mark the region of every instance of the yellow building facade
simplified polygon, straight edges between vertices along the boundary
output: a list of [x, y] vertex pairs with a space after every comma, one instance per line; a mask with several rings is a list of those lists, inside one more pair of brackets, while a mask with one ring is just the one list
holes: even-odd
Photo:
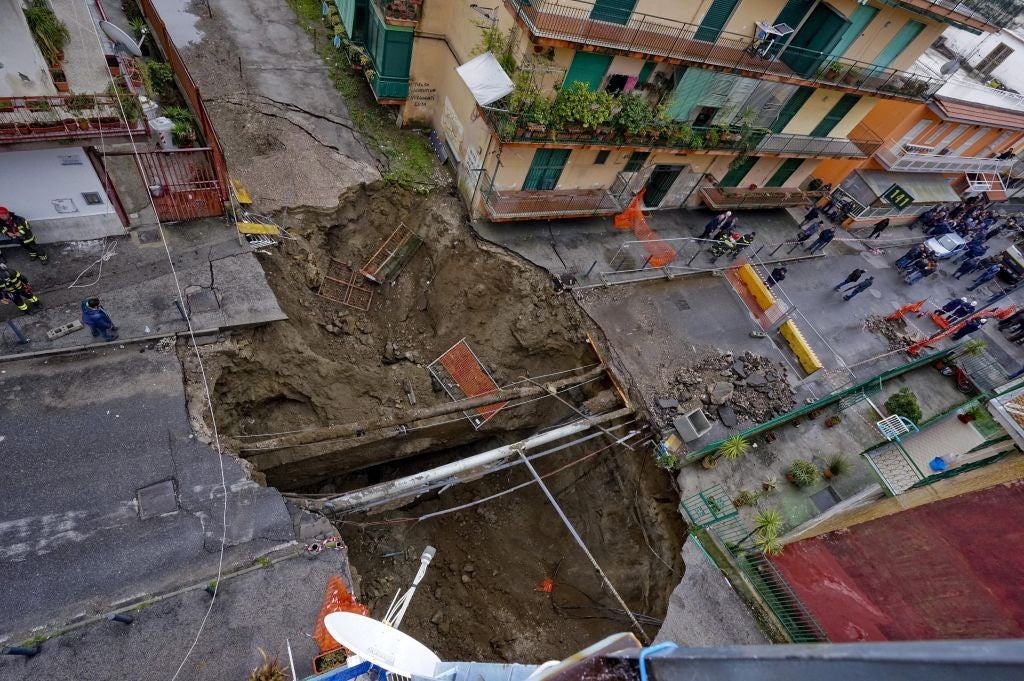
[[[460, 190], [475, 216], [498, 220], [570, 217], [618, 212], [642, 189], [647, 209], [658, 210], [703, 203], [717, 207], [765, 207], [805, 203], [813, 179], [838, 185], [851, 172], [878, 162], [875, 155], [901, 131], [889, 120], [904, 111], [923, 112], [944, 81], [908, 70], [950, 23], [976, 31], [993, 31], [1011, 19], [1017, 10], [995, 11], [987, 4], [968, 2], [955, 11], [926, 0], [710, 0], [668, 3], [651, 0], [495, 0], [487, 5], [451, 0], [336, 0], [353, 41], [364, 40], [372, 62], [368, 78], [380, 102], [396, 106], [400, 124], [432, 128], [435, 148], [455, 168]], [[487, 50], [493, 53], [515, 85], [510, 95], [482, 106], [456, 69]], [[401, 82], [403, 58], [407, 68], [406, 84]]]

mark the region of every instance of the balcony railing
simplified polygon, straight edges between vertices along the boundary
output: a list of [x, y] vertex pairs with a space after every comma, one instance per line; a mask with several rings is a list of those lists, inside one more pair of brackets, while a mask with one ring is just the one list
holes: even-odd
[[819, 52], [793, 47], [765, 50], [766, 56], [760, 55], [753, 37], [723, 31], [705, 40], [699, 25], [634, 12], [624, 25], [591, 18], [594, 4], [574, 1], [571, 5], [552, 0], [504, 0], [507, 5], [536, 38], [570, 42], [633, 54], [641, 58], [656, 57], [758, 79], [764, 78], [803, 85], [820, 86], [915, 101], [926, 101], [942, 84], [941, 80], [860, 61], [831, 57]]
[[489, 174], [484, 172], [481, 182], [484, 207], [489, 218], [494, 221], [505, 221], [544, 218], [567, 218], [614, 214], [622, 211], [624, 207], [605, 189], [573, 189], [522, 191], [496, 189]]
[[373, 0], [388, 25], [415, 26], [421, 18], [423, 0]]
[[898, 148], [889, 148], [881, 147], [876, 153], [876, 158], [890, 171], [945, 173], [973, 172], [988, 173], [1003, 173], [1010, 172], [1016, 162], [1016, 158], [1004, 159], [917, 153], [906, 152]]
[[1024, 12], [1024, 4], [1019, 0], [900, 0], [901, 4], [961, 23], [980, 28], [986, 25], [1001, 28], [1005, 27]]
[[409, 79], [392, 77], [381, 76], [375, 69], [367, 69], [364, 72], [378, 102], [385, 103], [392, 100], [403, 100], [408, 97], [409, 89]]
[[[49, 139], [75, 139], [128, 134], [147, 134], [147, 127], [144, 119], [140, 114], [127, 124], [122, 117], [121, 109], [115, 96], [106, 94], [90, 95], [70, 95], [63, 94], [37, 97], [0, 97], [0, 144], [6, 144]], [[142, 111], [134, 95], [122, 94], [122, 99], [129, 114]]]
[[704, 203], [714, 210], [739, 209], [756, 209], [794, 207], [814, 204], [824, 196], [824, 192], [802, 190], [796, 187], [790, 188], [722, 188], [710, 186], [702, 186], [699, 191]]
[[881, 139], [846, 139], [775, 133], [763, 128], [743, 128], [735, 126], [702, 127], [679, 124], [674, 126], [668, 125], [640, 134], [632, 135], [611, 127], [555, 129], [534, 123], [528, 114], [516, 114], [496, 108], [484, 108], [484, 117], [502, 143], [547, 144], [681, 149], [690, 151], [747, 152], [794, 157], [836, 157], [867, 158], [881, 146]]

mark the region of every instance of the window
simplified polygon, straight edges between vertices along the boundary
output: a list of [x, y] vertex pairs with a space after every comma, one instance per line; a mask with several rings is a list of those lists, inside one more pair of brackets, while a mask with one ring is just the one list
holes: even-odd
[[610, 150], [602, 150], [598, 152], [594, 162], [595, 165], [601, 165], [605, 164], [610, 154]]
[[1014, 50], [1001, 42], [997, 47], [992, 50], [989, 54], [980, 61], [976, 67], [977, 71], [987, 75], [995, 68], [1001, 64]]
[[88, 205], [103, 205], [103, 200], [98, 192], [83, 192], [82, 196], [87, 206]]
[[621, 74], [609, 75], [605, 89], [606, 91], [612, 94], [619, 94], [624, 90], [629, 77]]
[[719, 111], [719, 107], [701, 107], [693, 122], [693, 126], [706, 126], [710, 124], [712, 120]]
[[650, 152], [633, 152], [630, 156], [624, 168], [624, 172], [635, 172], [641, 169], [643, 165], [649, 156]]

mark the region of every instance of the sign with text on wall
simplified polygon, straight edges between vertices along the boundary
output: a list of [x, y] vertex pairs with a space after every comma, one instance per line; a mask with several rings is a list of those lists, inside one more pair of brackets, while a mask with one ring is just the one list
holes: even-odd
[[462, 147], [464, 135], [464, 129], [462, 123], [449, 99], [446, 97], [444, 103], [444, 108], [442, 114], [442, 128], [445, 133], [446, 141], [453, 152], [458, 158], [462, 153]]
[[895, 207], [901, 209], [905, 208], [914, 202], [914, 198], [901, 187], [897, 184], [893, 184], [882, 194], [881, 198], [891, 204]]

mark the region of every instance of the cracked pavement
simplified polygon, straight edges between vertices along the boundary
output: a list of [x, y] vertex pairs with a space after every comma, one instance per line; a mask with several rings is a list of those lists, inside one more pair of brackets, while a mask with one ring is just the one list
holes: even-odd
[[[175, 353], [108, 347], [55, 357], [12, 361], [0, 365], [0, 433], [4, 454], [0, 511], [0, 572], [5, 577], [0, 594], [0, 611], [5, 613], [0, 640], [21, 641], [32, 627], [69, 621], [78, 615], [104, 612], [120, 601], [210, 579], [216, 572], [223, 526], [224, 490], [217, 453], [194, 436], [187, 417], [181, 365]], [[225, 569], [250, 565], [256, 557], [294, 538], [293, 524], [286, 504], [276, 490], [248, 481], [235, 457], [223, 456], [228, 508]], [[140, 519], [136, 494], [141, 488], [173, 479], [177, 509], [170, 513]]]

